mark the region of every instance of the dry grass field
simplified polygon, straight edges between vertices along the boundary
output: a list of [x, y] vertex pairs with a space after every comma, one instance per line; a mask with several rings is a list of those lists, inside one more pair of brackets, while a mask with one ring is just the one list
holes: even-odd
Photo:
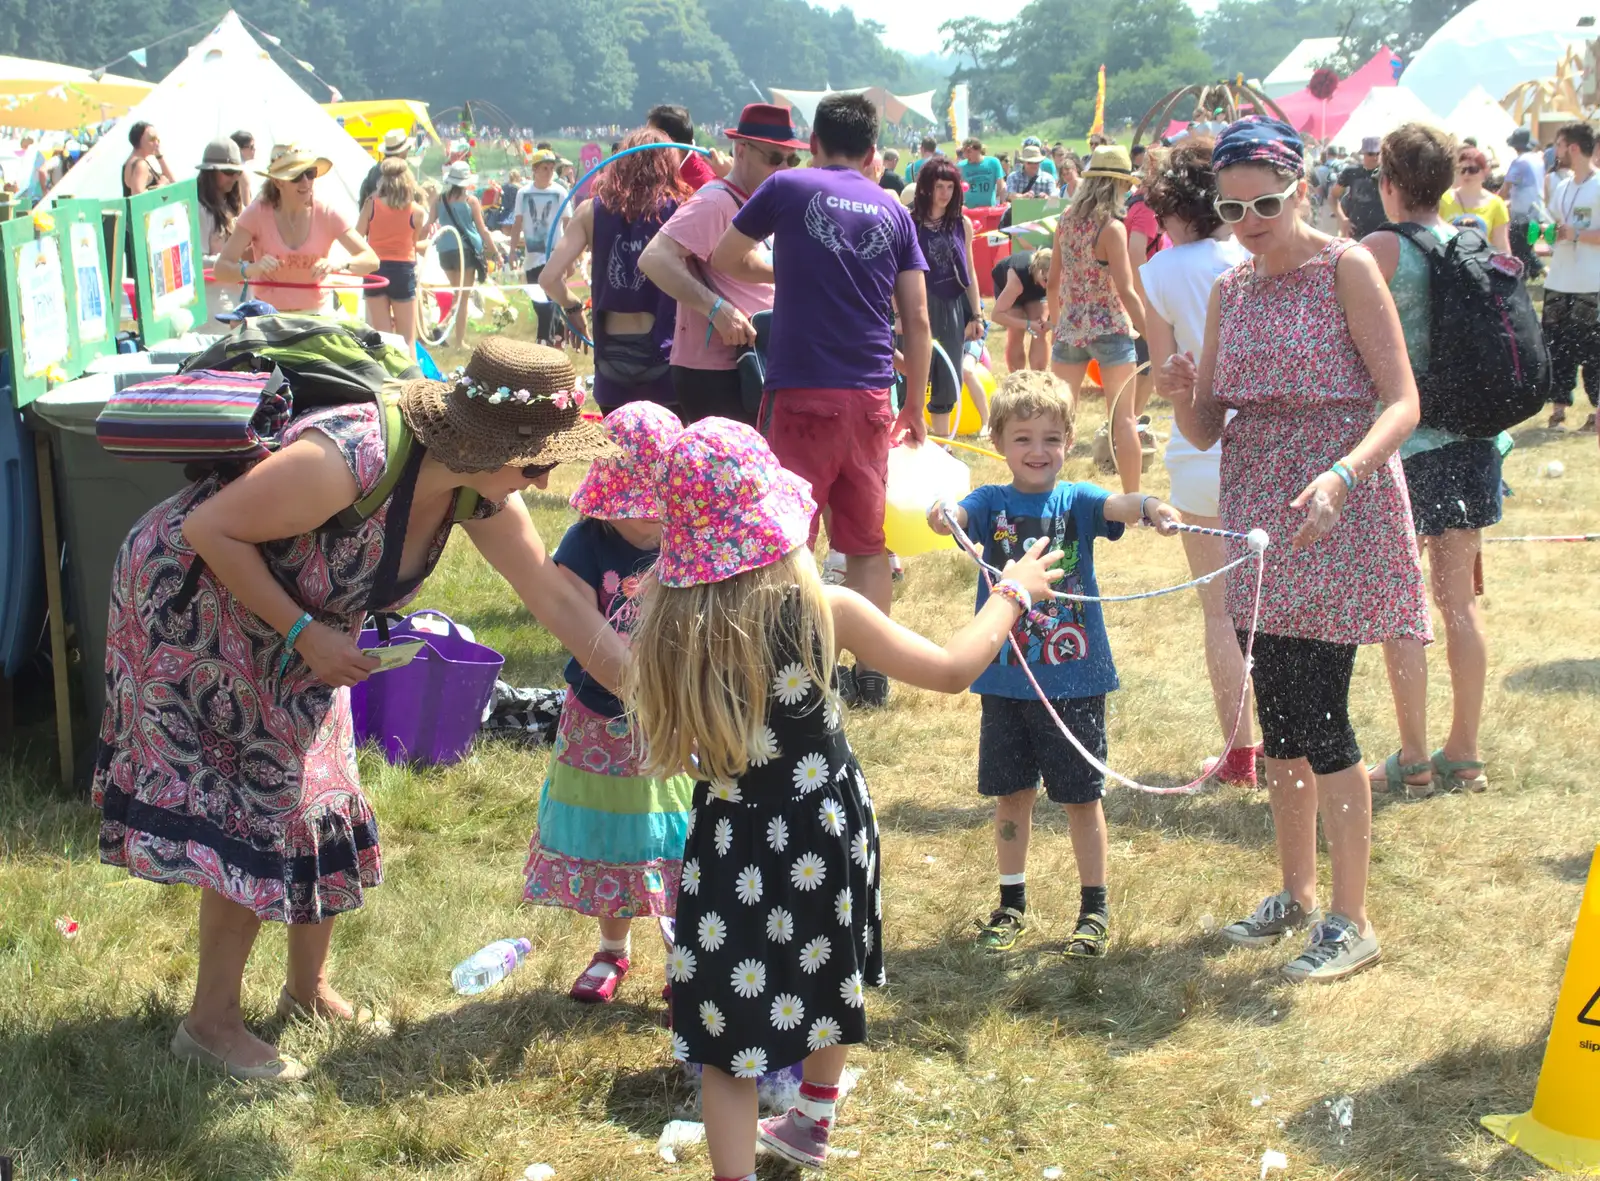
[[[1477, 1127], [1480, 1114], [1527, 1109], [1600, 813], [1594, 778], [1600, 651], [1595, 601], [1600, 545], [1491, 545], [1485, 561], [1492, 654], [1485, 741], [1492, 791], [1415, 803], [1377, 801], [1371, 907], [1387, 955], [1382, 967], [1336, 987], [1291, 988], [1275, 972], [1295, 951], [1227, 952], [1208, 931], [1250, 910], [1278, 881], [1264, 795], [1215, 786], [1192, 798], [1110, 791], [1113, 947], [1106, 961], [1084, 966], [1056, 956], [1074, 918], [1078, 887], [1063, 817], [1041, 809], [1029, 868], [1035, 928], [1011, 958], [988, 958], [971, 949], [972, 920], [991, 908], [996, 887], [989, 813], [974, 791], [977, 701], [897, 688], [891, 708], [847, 723], [881, 810], [889, 987], [868, 1000], [874, 1043], [852, 1059], [861, 1080], [840, 1114], [838, 1181], [1056, 1176], [1128, 1181], [1256, 1179], [1265, 1150], [1285, 1153], [1289, 1181], [1459, 1181], [1546, 1176], [1533, 1162]], [[177, 1063], [166, 1044], [189, 999], [195, 967], [195, 893], [136, 882], [97, 863], [95, 812], [25, 756], [0, 775], [0, 1144], [16, 1152], [21, 1181], [215, 1181], [229, 1179], [516, 1181], [531, 1162], [548, 1162], [559, 1181], [708, 1176], [703, 1150], [669, 1165], [654, 1150], [665, 1121], [694, 1115], [663, 1030], [660, 946], [641, 924], [633, 972], [613, 1006], [582, 1009], [564, 995], [593, 945], [594, 927], [565, 913], [521, 907], [521, 872], [548, 753], [485, 743], [448, 770], [394, 770], [367, 751], [361, 767], [383, 831], [386, 883], [334, 935], [335, 981], [394, 1020], [388, 1037], [270, 1023], [283, 968], [283, 935], [266, 930], [246, 978], [246, 1007], [260, 1029], [316, 1068], [309, 1081], [280, 1091], [234, 1084]], [[1180, 783], [1221, 745], [1203, 672], [1199, 605], [1189, 593], [1106, 609], [1123, 689], [1112, 698], [1110, 763], [1146, 781]], [[1586, 532], [1600, 527], [1596, 438], [1524, 429], [1505, 471], [1514, 490], [1501, 534]], [[507, 654], [506, 678], [517, 684], [554, 684], [562, 656], [461, 538], [423, 595]], [[897, 598], [896, 617], [939, 639], [970, 613], [973, 568], [954, 552], [914, 559]], [[1187, 576], [1179, 543], [1136, 530], [1098, 558], [1106, 594], [1176, 583]], [[472, 1001], [451, 994], [448, 969], [484, 942], [527, 934], [535, 953], [510, 981]], [[1369, 761], [1393, 750], [1397, 733], [1379, 652], [1359, 659], [1352, 712]], [[559, 537], [576, 473], [560, 472], [551, 493], [529, 498], [546, 539]], [[1429, 654], [1436, 740], [1449, 702], [1442, 643]], [[1097, 479], [1081, 443], [1066, 475]], [[52, 924], [67, 912], [83, 925], [70, 942]], [[977, 480], [1001, 478], [1000, 464], [976, 460]], [[1347, 1098], [1352, 1119], [1342, 1128], [1330, 1106]], [[1100, 417], [1087, 406], [1078, 424], [1085, 439]]]

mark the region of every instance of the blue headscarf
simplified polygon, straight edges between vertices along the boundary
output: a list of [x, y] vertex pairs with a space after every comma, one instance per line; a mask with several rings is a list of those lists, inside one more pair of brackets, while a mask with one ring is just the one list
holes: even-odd
[[1228, 126], [1214, 144], [1212, 161], [1214, 170], [1219, 171], [1237, 164], [1264, 164], [1301, 176], [1305, 175], [1304, 148], [1302, 139], [1292, 127], [1282, 121], [1262, 116], [1248, 116]]

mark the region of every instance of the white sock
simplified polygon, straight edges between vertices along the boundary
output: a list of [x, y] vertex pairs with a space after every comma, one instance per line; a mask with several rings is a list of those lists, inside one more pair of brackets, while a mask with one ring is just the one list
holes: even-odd
[[[631, 932], [620, 940], [611, 940], [602, 936], [599, 941], [600, 950], [625, 958], [631, 955]], [[620, 974], [616, 966], [605, 962], [599, 962], [591, 965], [586, 974], [602, 982]]]

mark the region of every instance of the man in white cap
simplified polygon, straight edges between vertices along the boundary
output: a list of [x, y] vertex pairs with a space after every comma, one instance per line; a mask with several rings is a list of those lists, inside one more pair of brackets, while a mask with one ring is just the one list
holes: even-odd
[[1056, 195], [1056, 185], [1051, 175], [1043, 170], [1044, 158], [1041, 148], [1035, 144], [1025, 144], [1017, 154], [1018, 167], [1005, 178], [1004, 191], [1007, 202], [1013, 197], [1048, 198]]
[[1387, 221], [1378, 184], [1378, 172], [1381, 161], [1381, 137], [1369, 136], [1362, 139], [1360, 160], [1349, 165], [1340, 175], [1330, 194], [1339, 222], [1341, 235], [1359, 240], [1365, 237]]
[[[382, 144], [382, 155], [384, 160], [391, 158], [405, 158], [409, 156], [411, 145], [411, 137], [404, 131], [397, 128], [386, 131]], [[382, 159], [372, 167], [360, 186], [358, 198], [358, 208], [363, 207], [369, 197], [374, 194], [381, 179]]]
[[[548, 256], [552, 226], [557, 210], [563, 207], [569, 189], [555, 179], [559, 158], [553, 150], [539, 149], [530, 157], [531, 181], [518, 191], [513, 208], [509, 245], [513, 253], [522, 247], [525, 284], [536, 286]], [[550, 343], [554, 312], [552, 305], [535, 297], [533, 305], [538, 321], [538, 338], [541, 343]], [[563, 210], [558, 238], [571, 218], [570, 205]]]

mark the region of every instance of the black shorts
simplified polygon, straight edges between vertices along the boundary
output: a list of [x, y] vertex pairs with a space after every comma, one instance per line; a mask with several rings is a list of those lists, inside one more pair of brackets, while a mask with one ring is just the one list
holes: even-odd
[[1151, 361], [1148, 339], [1142, 335], [1134, 339], [1136, 364], [1145, 365]]
[[[1084, 759], [1053, 722], [1041, 701], [982, 695], [978, 776], [979, 795], [993, 798], [1036, 789], [1042, 777], [1049, 800], [1061, 804], [1087, 804], [1100, 800], [1104, 793], [1104, 776]], [[1051, 703], [1062, 720], [1083, 745], [1103, 763], [1106, 757], [1105, 695], [1057, 699]]]
[[[1305, 758], [1316, 775], [1334, 774], [1361, 763], [1361, 751], [1349, 719], [1349, 691], [1358, 646], [1306, 638], [1257, 633], [1253, 651], [1252, 680], [1266, 759], [1287, 761]], [[1246, 643], [1246, 632], [1237, 632], [1242, 652]]]
[[684, 424], [689, 424], [714, 416], [742, 421], [754, 426], [756, 415], [747, 410], [743, 393], [743, 379], [739, 369], [721, 370], [702, 370], [673, 365], [671, 369], [672, 382]]
[[380, 261], [376, 274], [388, 280], [388, 287], [371, 291], [371, 295], [388, 299], [392, 302], [411, 302], [416, 299], [417, 289], [416, 263], [412, 262], [394, 261]]
[[1501, 457], [1494, 439], [1470, 439], [1415, 454], [1403, 460], [1416, 531], [1419, 536], [1439, 536], [1448, 530], [1484, 529], [1497, 523], [1502, 515]]

